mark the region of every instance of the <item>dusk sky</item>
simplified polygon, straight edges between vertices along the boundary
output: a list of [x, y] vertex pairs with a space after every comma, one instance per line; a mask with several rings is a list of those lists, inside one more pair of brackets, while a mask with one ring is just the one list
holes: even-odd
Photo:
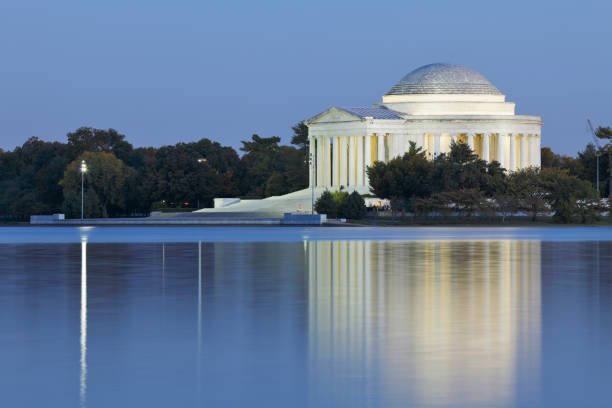
[[253, 134], [280, 137], [289, 144], [292, 125], [332, 106], [354, 106], [375, 104], [405, 74], [422, 65], [437, 62], [461, 64], [479, 71], [517, 105], [517, 114], [540, 115], [544, 121], [542, 145], [551, 147], [556, 152], [573, 155], [591, 140], [585, 129], [588, 116], [595, 125], [612, 126], [612, 3], [608, 1], [552, 2], [518, 1], [411, 2], [407, 1], [366, 2], [352, 1], [255, 2], [151, 1], [144, 2], [107, 0], [102, 2], [2, 0], [0, 6], [0, 148], [11, 150], [32, 135], [45, 140], [66, 141], [65, 134], [81, 126], [116, 129], [136, 146], [157, 146], [206, 137], [237, 148]]

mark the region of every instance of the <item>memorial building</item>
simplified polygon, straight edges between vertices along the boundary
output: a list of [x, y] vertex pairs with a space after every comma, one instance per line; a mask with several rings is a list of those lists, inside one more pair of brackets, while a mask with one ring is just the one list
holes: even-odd
[[452, 143], [467, 143], [480, 158], [488, 162], [497, 161], [509, 172], [532, 166], [539, 168], [542, 119], [538, 116], [515, 115], [515, 103], [507, 101], [505, 96], [481, 74], [464, 66], [438, 63], [421, 67], [409, 73], [390, 89], [382, 98], [382, 103], [364, 107], [332, 107], [306, 121], [309, 131], [310, 154], [314, 167], [310, 177], [310, 186], [334, 189], [344, 188], [364, 193], [370, 191], [366, 168], [378, 160], [386, 162], [407, 152], [412, 141], [425, 151], [428, 158], [433, 159], [440, 154], [449, 152]]

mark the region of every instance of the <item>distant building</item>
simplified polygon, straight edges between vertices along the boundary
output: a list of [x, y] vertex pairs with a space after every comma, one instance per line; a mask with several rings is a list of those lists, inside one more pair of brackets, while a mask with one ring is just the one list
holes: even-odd
[[495, 160], [508, 170], [512, 171], [531, 166], [540, 167], [541, 116], [515, 116], [515, 103], [505, 101], [505, 96], [483, 76], [477, 72], [462, 66], [437, 63], [421, 67], [408, 74], [383, 96], [382, 103], [367, 107], [333, 107], [308, 120], [310, 151], [314, 161], [315, 169], [310, 181], [312, 187], [337, 188], [341, 186], [364, 193], [370, 189], [365, 166], [370, 166], [377, 160], [386, 162], [391, 159], [403, 155], [409, 148], [409, 143], [414, 142], [425, 150], [430, 159], [449, 151], [452, 142], [467, 143], [479, 157], [489, 162]]

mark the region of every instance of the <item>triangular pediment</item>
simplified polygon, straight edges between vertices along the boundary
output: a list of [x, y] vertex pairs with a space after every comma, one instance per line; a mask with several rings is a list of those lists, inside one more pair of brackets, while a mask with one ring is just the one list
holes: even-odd
[[336, 107], [332, 107], [327, 110], [307, 120], [307, 124], [323, 123], [338, 122], [357, 121], [361, 121], [362, 119], [360, 116], [350, 113], [342, 109]]

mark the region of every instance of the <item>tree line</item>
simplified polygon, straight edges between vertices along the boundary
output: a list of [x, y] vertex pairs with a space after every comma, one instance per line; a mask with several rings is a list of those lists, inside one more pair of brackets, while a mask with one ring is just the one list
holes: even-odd
[[[134, 147], [125, 136], [113, 129], [80, 128], [68, 134], [66, 142], [47, 142], [33, 137], [12, 151], [0, 151], [0, 218], [7, 220], [27, 220], [31, 214], [65, 213], [67, 217], [80, 217], [80, 163], [84, 159], [89, 169], [85, 174], [85, 212], [88, 217], [107, 217], [143, 215], [160, 208], [197, 208], [210, 207], [214, 197], [242, 197], [259, 198], [285, 194], [308, 186], [308, 128], [302, 122], [292, 127], [291, 145], [281, 145], [279, 137], [262, 137], [255, 135], [241, 144], [242, 157], [234, 148], [204, 138], [198, 141], [158, 147]], [[443, 154], [432, 160], [427, 160], [423, 151], [413, 144], [406, 154], [387, 163], [376, 162], [368, 171], [372, 192], [380, 198], [389, 198], [395, 211], [425, 214], [449, 212], [450, 207], [467, 215], [489, 211], [494, 201], [498, 213], [509, 214], [516, 210], [536, 214], [544, 207], [552, 207], [558, 219], [567, 221], [578, 217], [587, 217], [597, 195], [593, 192], [596, 181], [596, 158], [600, 155], [600, 197], [610, 193], [611, 144], [612, 128], [598, 128], [597, 135], [608, 144], [600, 148], [590, 144], [574, 158], [555, 154], [548, 148], [542, 148], [542, 170], [531, 169], [510, 173], [505, 173], [497, 162], [487, 163], [480, 159], [464, 144], [454, 145], [449, 154]], [[357, 197], [353, 197], [346, 208], [348, 196], [341, 194], [326, 198], [329, 211], [334, 211], [339, 216], [351, 214], [350, 208], [359, 207]]]
[[293, 127], [292, 146], [281, 145], [279, 137], [261, 137], [253, 134], [251, 139], [242, 142], [242, 157], [231, 147], [204, 138], [196, 142], [184, 143], [159, 147], [135, 147], [127, 141], [125, 136], [113, 129], [99, 129], [83, 127], [67, 134], [67, 142], [47, 142], [33, 137], [12, 151], [0, 151], [0, 218], [7, 220], [28, 220], [31, 214], [65, 213], [67, 217], [80, 217], [81, 182], [80, 163], [85, 160], [88, 170], [84, 175], [85, 212], [87, 217], [110, 217], [148, 214], [152, 210], [163, 208], [200, 208], [212, 206], [214, 197], [248, 197], [259, 198], [285, 194], [308, 186], [308, 140], [306, 124], [300, 123]]
[[[489, 163], [478, 158], [468, 145], [461, 143], [452, 145], [449, 153], [439, 155], [433, 160], [428, 160], [425, 151], [412, 142], [407, 153], [386, 163], [377, 162], [367, 170], [373, 195], [389, 199], [393, 212], [409, 212], [415, 216], [429, 216], [462, 215], [469, 218], [475, 215], [501, 215], [503, 222], [507, 216], [520, 212], [529, 215], [534, 222], [539, 214], [552, 212], [558, 222], [585, 222], [593, 220], [602, 212], [607, 210], [601, 197], [609, 194], [609, 167], [600, 160], [600, 194], [595, 190], [596, 170], [595, 162], [597, 151], [591, 143], [575, 158], [553, 154], [549, 148], [542, 148], [542, 168], [529, 168], [507, 173], [496, 160]], [[609, 139], [612, 134], [607, 127], [601, 134]], [[610, 147], [609, 143], [604, 152], [607, 159]]]

